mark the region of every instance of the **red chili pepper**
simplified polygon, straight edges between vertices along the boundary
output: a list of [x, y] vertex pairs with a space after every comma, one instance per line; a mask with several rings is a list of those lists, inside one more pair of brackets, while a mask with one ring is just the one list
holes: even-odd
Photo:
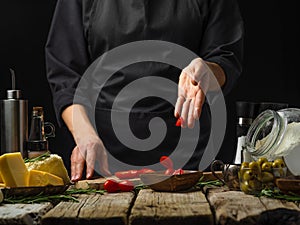
[[129, 179], [138, 178], [139, 176], [139, 171], [137, 170], [126, 170], [128, 171], [123, 171], [115, 172], [115, 176], [119, 178], [120, 179]]
[[181, 127], [184, 122], [183, 118], [181, 117], [179, 117], [178, 120], [177, 120], [175, 125], [178, 127]]
[[168, 168], [165, 172], [164, 174], [167, 175], [173, 175], [174, 173], [174, 169], [172, 168]]
[[182, 169], [178, 169], [174, 171], [173, 174], [174, 175], [179, 175], [184, 174], [184, 170]]
[[146, 168], [143, 168], [139, 170], [138, 171], [139, 176], [141, 174], [151, 173], [156, 172], [154, 170]]
[[154, 170], [146, 168], [143, 168], [139, 170], [134, 170], [120, 171], [116, 172], [115, 175], [117, 177], [120, 179], [129, 179], [138, 178], [140, 174], [149, 173], [155, 172]]
[[171, 159], [167, 156], [163, 156], [160, 158], [160, 162], [165, 168], [169, 169], [173, 169], [173, 163]]
[[110, 180], [106, 180], [104, 184], [104, 188], [107, 192], [112, 193], [118, 192], [119, 190], [119, 186], [118, 182], [112, 179], [108, 179]]
[[119, 183], [118, 185], [120, 190], [124, 192], [132, 191], [134, 189], [134, 185], [131, 181], [127, 180], [124, 180], [120, 182]]

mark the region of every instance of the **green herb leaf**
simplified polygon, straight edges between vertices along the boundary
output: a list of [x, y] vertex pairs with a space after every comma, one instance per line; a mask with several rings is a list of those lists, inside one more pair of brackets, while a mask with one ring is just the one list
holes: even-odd
[[272, 198], [283, 200], [296, 202], [300, 202], [300, 195], [297, 195], [291, 192], [287, 194], [282, 193], [280, 190], [274, 189], [275, 190], [269, 189], [263, 189], [258, 196], [258, 197], [263, 196], [267, 197]]
[[30, 158], [29, 160], [29, 158], [25, 158], [24, 161], [25, 163], [32, 162], [41, 161], [49, 157], [50, 157], [51, 153], [49, 151], [39, 156], [34, 158]]
[[219, 186], [223, 186], [223, 183], [221, 181], [217, 180], [207, 181], [203, 181], [204, 177], [203, 175], [199, 180], [197, 184], [195, 185], [201, 188], [208, 185]]
[[28, 204], [37, 203], [50, 202], [54, 204], [55, 204], [61, 201], [67, 201], [78, 202], [78, 199], [74, 196], [72, 195], [83, 194], [91, 194], [95, 193], [100, 194], [104, 194], [105, 192], [104, 190], [88, 189], [80, 189], [73, 188], [66, 190], [63, 194], [51, 195], [46, 195], [42, 193], [39, 194], [35, 196], [29, 196], [25, 197], [19, 196], [15, 196], [5, 197], [4, 199], [4, 203], [17, 204], [17, 203]]

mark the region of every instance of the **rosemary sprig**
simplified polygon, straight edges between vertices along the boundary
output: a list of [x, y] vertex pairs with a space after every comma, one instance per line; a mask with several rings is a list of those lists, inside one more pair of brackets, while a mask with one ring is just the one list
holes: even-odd
[[222, 182], [218, 180], [204, 181], [203, 182], [204, 176], [202, 176], [199, 180], [197, 184], [195, 185], [201, 188], [207, 185], [219, 186], [223, 186], [223, 183]]
[[72, 188], [67, 190], [66, 189], [65, 194], [69, 195], [80, 194], [93, 194], [91, 193], [103, 194], [107, 191], [103, 190], [91, 189], [82, 189]]
[[72, 195], [83, 194], [90, 194], [95, 193], [100, 194], [104, 194], [105, 192], [104, 190], [88, 189], [80, 189], [72, 188], [67, 190], [62, 194], [50, 195], [48, 195], [41, 193], [35, 196], [29, 196], [25, 197], [19, 196], [13, 196], [5, 197], [4, 199], [4, 203], [16, 204], [19, 203], [26, 204], [39, 203], [50, 202], [54, 204], [55, 204], [61, 201], [67, 201], [78, 202], [78, 198]]
[[37, 157], [33, 158], [29, 159], [31, 158], [25, 158], [24, 161], [25, 163], [32, 162], [41, 161], [51, 156], [49, 155], [51, 154], [49, 151]]
[[150, 188], [148, 186], [143, 184], [138, 184], [140, 185], [136, 185], [134, 189], [136, 192], [137, 192], [143, 189]]
[[13, 196], [6, 198], [4, 198], [4, 203], [16, 204], [20, 203], [25, 204], [42, 203], [47, 202], [55, 203], [61, 201], [69, 201], [78, 202], [77, 198], [76, 198], [71, 195], [62, 194], [58, 195], [48, 195], [38, 194], [40, 195], [23, 197], [19, 196], [17, 197]]
[[263, 189], [258, 196], [258, 197], [263, 196], [267, 197], [272, 198], [283, 200], [296, 202], [300, 202], [300, 195], [297, 195], [291, 192], [290, 192], [287, 194], [282, 193], [280, 190], [274, 189], [275, 190], [269, 189]]

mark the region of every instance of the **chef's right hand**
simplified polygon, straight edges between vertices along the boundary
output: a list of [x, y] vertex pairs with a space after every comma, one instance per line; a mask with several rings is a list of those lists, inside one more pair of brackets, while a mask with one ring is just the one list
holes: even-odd
[[96, 161], [98, 163], [101, 175], [106, 176], [112, 175], [108, 169], [107, 153], [102, 141], [97, 135], [92, 133], [91, 131], [92, 135], [87, 133], [83, 134], [76, 140], [77, 146], [73, 150], [71, 157], [71, 181], [77, 181], [83, 178], [82, 177], [85, 165], [86, 165], [86, 179], [91, 179], [93, 175]]

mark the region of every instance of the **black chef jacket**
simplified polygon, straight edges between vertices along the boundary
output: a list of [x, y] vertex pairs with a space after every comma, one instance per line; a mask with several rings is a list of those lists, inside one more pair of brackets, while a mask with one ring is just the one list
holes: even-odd
[[[82, 76], [91, 63], [104, 53], [126, 43], [143, 40], [158, 40], [170, 42], [180, 45], [192, 51], [204, 60], [217, 63], [222, 67], [226, 75], [226, 83], [222, 89], [225, 95], [230, 91], [241, 72], [243, 29], [243, 24], [236, 0], [58, 0], [46, 46], [47, 77], [53, 94], [53, 99], [58, 121], [62, 125], [61, 113], [63, 109], [72, 104], [75, 90]], [[180, 70], [172, 66], [156, 62], [144, 62], [130, 65], [118, 71], [109, 79], [100, 93], [96, 108], [96, 120], [98, 132], [108, 151], [115, 157], [125, 163], [144, 166], [149, 165], [157, 161], [161, 155], [170, 154], [176, 145], [180, 134], [180, 128], [174, 126], [176, 120], [173, 115], [174, 107], [170, 103], [159, 98], [151, 97], [142, 99], [131, 109], [130, 123], [133, 134], [140, 138], [145, 138], [149, 137], [148, 122], [155, 116], [161, 116], [165, 121], [169, 130], [163, 142], [156, 148], [151, 151], [141, 152], [130, 149], [125, 146], [115, 137], [110, 120], [110, 110], [115, 97], [127, 84], [143, 76], [160, 76], [178, 82]], [[201, 129], [199, 141], [196, 151], [185, 168], [196, 169], [208, 139], [210, 131], [210, 116], [208, 104], [204, 104], [200, 123]], [[174, 92], [174, 104], [176, 100], [176, 92]], [[87, 102], [86, 107], [90, 108]]]

